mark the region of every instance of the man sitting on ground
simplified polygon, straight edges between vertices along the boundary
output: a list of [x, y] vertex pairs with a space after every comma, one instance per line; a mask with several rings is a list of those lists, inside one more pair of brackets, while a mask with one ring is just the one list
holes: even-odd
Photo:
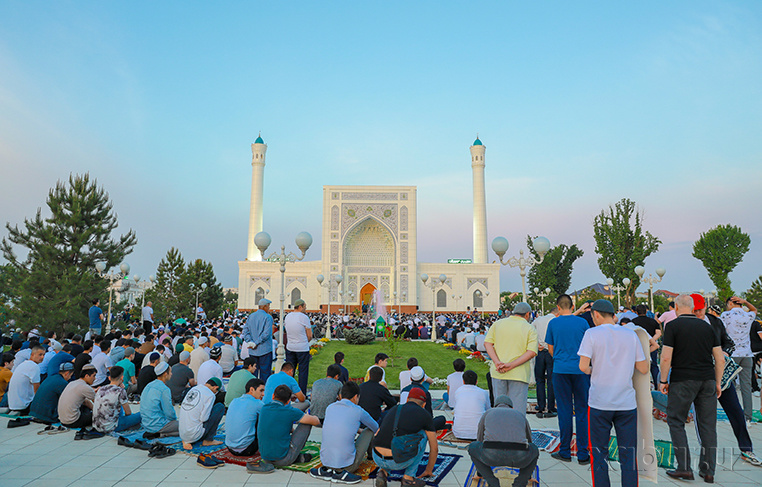
[[377, 353], [374, 359], [374, 365], [368, 368], [364, 380], [367, 381], [369, 380], [369, 374], [371, 369], [376, 368], [380, 368], [382, 372], [382, 378], [380, 382], [384, 387], [387, 387], [387, 384], [385, 380], [385, 368], [387, 365], [389, 356], [384, 353]]
[[66, 362], [59, 365], [59, 373], [53, 375], [49, 377], [41, 384], [36, 393], [30, 407], [30, 415], [42, 422], [46, 424], [52, 424], [58, 421], [58, 404], [61, 394], [68, 384], [69, 379], [72, 377], [74, 367], [72, 362]]
[[232, 336], [227, 334], [223, 336], [223, 344], [221, 348], [222, 356], [219, 362], [223, 370], [223, 374], [226, 376], [230, 376], [235, 370], [238, 370], [235, 365], [238, 358], [238, 354], [235, 347], [233, 347], [233, 340]]
[[189, 366], [193, 371], [195, 377], [199, 377], [198, 376], [199, 367], [210, 358], [209, 355], [209, 346], [210, 346], [208, 338], [203, 336], [198, 339], [198, 347], [191, 351], [191, 360]]
[[343, 366], [345, 355], [343, 352], [336, 352], [334, 356], [334, 360], [336, 364], [340, 367], [341, 371], [340, 375], [338, 379], [343, 384], [349, 381], [349, 373], [347, 368]]
[[145, 438], [157, 438], [161, 436], [179, 436], [179, 425], [174, 407], [172, 406], [171, 391], [166, 384], [171, 377], [171, 370], [166, 363], [160, 362], [155, 368], [157, 379], [149, 383], [142, 392], [140, 401], [141, 423], [143, 428], [147, 430]]
[[266, 387], [264, 399], [265, 404], [269, 403], [273, 401], [272, 397], [275, 390], [279, 385], [286, 385], [292, 391], [298, 402], [291, 403], [291, 406], [302, 411], [306, 411], [309, 407], [310, 403], [306, 398], [304, 392], [300, 390], [298, 383], [294, 378], [295, 368], [293, 364], [287, 362], [283, 364], [280, 372], [269, 376], [266, 382]]
[[92, 385], [95, 381], [97, 370], [95, 366], [88, 364], [83, 367], [80, 378], [68, 384], [61, 394], [58, 404], [58, 413], [59, 419], [62, 425], [68, 428], [84, 428], [91, 425], [93, 417], [92, 411], [95, 392]]
[[[325, 412], [324, 431], [330, 433], [323, 436], [320, 453], [322, 467], [310, 469], [310, 475], [315, 478], [341, 483], [352, 484], [361, 482], [362, 478], [354, 473], [365, 458], [374, 434], [378, 429], [378, 424], [367, 412], [358, 405], [360, 389], [356, 383], [348, 382], [341, 388], [341, 400], [330, 404]], [[366, 428], [357, 436], [358, 430], [363, 424]]]
[[229, 407], [233, 400], [247, 393], [248, 384], [251, 379], [255, 378], [255, 374], [257, 365], [257, 359], [253, 357], [246, 357], [243, 362], [243, 368], [234, 372], [231, 376], [227, 385], [227, 390], [225, 396], [225, 403], [226, 407]]
[[137, 394], [141, 394], [147, 385], [152, 382], [157, 378], [157, 374], [155, 373], [155, 369], [160, 362], [160, 354], [157, 352], [151, 352], [148, 357], [150, 361], [149, 365], [143, 366], [139, 372], [137, 382]]
[[342, 383], [338, 380], [341, 370], [337, 364], [332, 364], [328, 367], [326, 378], [320, 379], [314, 382], [312, 389], [310, 412], [321, 420], [321, 424], [325, 416], [327, 407], [331, 404], [339, 400], [339, 393], [342, 388]]
[[138, 388], [135, 367], [134, 363], [132, 361], [135, 354], [135, 349], [132, 347], [128, 347], [124, 349], [124, 358], [114, 365], [123, 368], [123, 386], [126, 390], [126, 394], [129, 396], [136, 393]]
[[110, 384], [100, 387], [95, 395], [93, 413], [93, 426], [96, 431], [103, 433], [119, 432], [136, 427], [141, 423], [141, 416], [140, 412], [132, 413], [130, 407], [127, 403], [128, 398], [127, 393], [123, 386], [124, 382], [124, 369], [118, 365], [111, 368], [109, 372]]
[[71, 345], [67, 343], [63, 344], [57, 342], [52, 346], [55, 351], [58, 347], [62, 348], [49, 360], [47, 369], [43, 372], [48, 376], [45, 378], [50, 378], [54, 375], [57, 375], [60, 371], [60, 366], [62, 363], [69, 362], [73, 363], [75, 357], [70, 353], [72, 349]]
[[93, 356], [92, 363], [96, 368], [97, 372], [95, 379], [95, 387], [107, 384], [109, 380], [108, 377], [108, 371], [113, 365], [109, 354], [111, 347], [111, 340], [102, 340], [99, 344], [101, 351]]
[[491, 467], [498, 466], [506, 466], [519, 469], [519, 474], [513, 482], [513, 487], [523, 487], [527, 486], [539, 458], [539, 450], [532, 442], [532, 435], [530, 427], [525, 415], [514, 409], [510, 398], [506, 395], [500, 395], [495, 400], [495, 407], [484, 413], [478, 425], [477, 440], [468, 446], [468, 451], [472, 461], [479, 475], [486, 480], [488, 487], [500, 487], [500, 482], [494, 474]]
[[[311, 455], [300, 453], [308, 438], [312, 427], [320, 425], [319, 419], [289, 405], [292, 393], [291, 389], [286, 384], [279, 384], [270, 398], [261, 409], [257, 429], [257, 435], [262, 461], [258, 464], [247, 464], [247, 473], [272, 473], [275, 466], [286, 466], [296, 463], [306, 463], [312, 459]], [[298, 423], [296, 427], [292, 430], [293, 423]]]
[[171, 377], [167, 384], [171, 391], [173, 404], [178, 404], [182, 402], [185, 396], [190, 389], [197, 385], [193, 372], [188, 365], [190, 362], [190, 353], [184, 350], [179, 355], [179, 362], [171, 367]]
[[[403, 371], [399, 373], [400, 388], [401, 390], [405, 388], [410, 385], [412, 381], [411, 376], [411, 372], [412, 368], [419, 365], [417, 358], [412, 357], [407, 360], [407, 370]], [[426, 391], [429, 389], [430, 384], [433, 384], [433, 379], [427, 376], [426, 375], [422, 384]]]
[[230, 402], [226, 416], [226, 436], [225, 443], [231, 453], [236, 456], [246, 457], [255, 455], [258, 450], [258, 443], [256, 434], [259, 414], [264, 404], [262, 400], [265, 389], [265, 384], [260, 378], [251, 378], [246, 385], [246, 393]]
[[222, 386], [222, 380], [217, 377], [211, 377], [207, 381], [192, 388], [186, 395], [180, 408], [179, 421], [179, 434], [182, 440], [184, 450], [193, 450], [193, 443], [200, 441], [202, 446], [209, 446], [220, 445], [224, 442], [214, 439], [220, 422], [225, 412], [224, 404], [220, 402], [215, 403], [216, 396]]
[[31, 347], [30, 359], [16, 365], [9, 383], [7, 392], [8, 398], [8, 405], [12, 414], [20, 415], [22, 416], [28, 414], [33, 399], [40, 385], [40, 369], [39, 365], [42, 361], [45, 353], [44, 349], [41, 345], [37, 344]]
[[[197, 379], [199, 385], [206, 384], [211, 377], [217, 377], [222, 385], [223, 374], [223, 370], [219, 363], [222, 356], [222, 349], [219, 347], [212, 347], [209, 351], [210, 360], [208, 360], [201, 364], [198, 370]], [[216, 402], [224, 404], [225, 393], [224, 388], [220, 386], [216, 395]]]
[[464, 439], [473, 440], [477, 439], [478, 424], [483, 415], [490, 407], [489, 392], [476, 386], [478, 378], [476, 372], [468, 370], [463, 373], [463, 385], [458, 388], [454, 398], [455, 404], [452, 432], [457, 438]]
[[410, 391], [416, 388], [424, 389], [425, 396], [426, 398], [424, 406], [425, 410], [432, 416], [436, 429], [439, 430], [445, 429], [446, 425], [446, 418], [442, 416], [433, 417], [432, 401], [430, 393], [423, 387], [423, 381], [425, 377], [425, 371], [419, 366], [415, 366], [411, 371], [411, 384], [400, 392], [400, 404], [404, 404], [407, 400]]
[[450, 408], [455, 408], [455, 394], [459, 387], [463, 386], [463, 375], [466, 365], [464, 360], [460, 358], [453, 361], [453, 366], [454, 372], [447, 376], [447, 392], [444, 393], [443, 398]]
[[[383, 376], [383, 370], [379, 367], [374, 367], [369, 372], [369, 380], [360, 384], [360, 399], [359, 405], [368, 412], [375, 421], [380, 422], [384, 414], [391, 408], [397, 404], [397, 400], [390, 393], [386, 387], [381, 384], [381, 380]], [[380, 409], [385, 405], [385, 410]]]

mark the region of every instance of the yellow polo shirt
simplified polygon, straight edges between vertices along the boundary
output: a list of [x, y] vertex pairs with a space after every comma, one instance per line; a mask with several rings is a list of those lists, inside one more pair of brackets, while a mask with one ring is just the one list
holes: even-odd
[[[527, 351], [538, 352], [538, 341], [536, 329], [524, 319], [518, 316], [512, 316], [496, 321], [487, 332], [484, 343], [492, 343], [501, 362], [508, 363], [522, 355]], [[531, 360], [505, 373], [500, 373], [496, 371], [494, 364], [491, 364], [491, 377], [496, 379], [520, 381], [530, 383], [531, 373]]]

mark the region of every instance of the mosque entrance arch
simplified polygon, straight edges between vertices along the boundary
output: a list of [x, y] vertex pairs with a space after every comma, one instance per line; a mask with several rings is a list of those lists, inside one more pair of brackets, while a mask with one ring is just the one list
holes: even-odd
[[376, 287], [370, 283], [366, 283], [361, 289], [360, 293], [360, 297], [361, 305], [370, 305], [373, 297], [373, 293], [376, 291]]

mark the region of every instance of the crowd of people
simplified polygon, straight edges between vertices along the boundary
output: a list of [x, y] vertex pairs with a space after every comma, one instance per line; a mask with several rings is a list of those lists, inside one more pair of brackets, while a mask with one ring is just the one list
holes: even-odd
[[[612, 427], [617, 434], [623, 486], [638, 485], [636, 376], [650, 377], [654, 403], [664, 405], [678, 466], [666, 474], [673, 478], [693, 479], [684, 423], [693, 416], [702, 443], [698, 474], [708, 482], [714, 480], [717, 450], [716, 417], [717, 399], [727, 414], [744, 460], [759, 467], [748, 432], [752, 422], [752, 371], [762, 349], [762, 334], [753, 304], [733, 296], [723, 309], [708, 305], [701, 295], [679, 295], [668, 312], [656, 317], [643, 305], [617, 311], [607, 299], [576, 306], [570, 295], [559, 295], [554, 310], [538, 317], [527, 303], [518, 303], [506, 317], [481, 314], [443, 315], [433, 324], [420, 315], [404, 315], [391, 318], [388, 325], [401, 339], [427, 339], [433, 334], [464, 349], [483, 352], [491, 363], [486, 385], [461, 358], [454, 360], [443, 401], [453, 410], [452, 424], [434, 410], [430, 388], [433, 380], [414, 356], [399, 375], [400, 391], [390, 391], [386, 380], [387, 354], [376, 354], [362, 381], [351, 380], [340, 351], [322, 377], [309, 388], [310, 346], [330, 323], [334, 335], [348, 328], [377, 325], [363, 318], [307, 314], [305, 301], [298, 299], [283, 321], [287, 359], [277, 372], [273, 370], [276, 325], [266, 298], [252, 314], [215, 320], [200, 319], [190, 323], [155, 323], [150, 301], [142, 310], [140, 324], [103, 334], [103, 313], [96, 299], [89, 311], [90, 327], [84, 335], [31, 332], [13, 337], [0, 365], [0, 408], [20, 418], [10, 426], [29, 424], [25, 417], [46, 425], [43, 433], [56, 434], [77, 428], [76, 439], [85, 440], [141, 428], [143, 439], [131, 442], [122, 436], [120, 444], [139, 447], [158, 437], [179, 437], [184, 449], [220, 445], [239, 458], [259, 454], [262, 460], [246, 464], [250, 473], [268, 473], [279, 467], [312, 460], [302, 451], [313, 428], [322, 428], [321, 466], [310, 471], [313, 478], [353, 484], [362, 480], [355, 472], [364, 459], [371, 458], [380, 468], [375, 485], [385, 486], [390, 471], [404, 471], [402, 485], [423, 485], [421, 478], [432, 475], [438, 450], [437, 433], [450, 428], [456, 438], [469, 441], [468, 452], [477, 470], [490, 487], [500, 485], [490, 467], [509, 466], [520, 470], [513, 485], [526, 486], [540, 458], [526, 417], [530, 382], [537, 383], [537, 417], [557, 418], [561, 443], [553, 458], [570, 463], [572, 434], [576, 430], [577, 462], [591, 464], [595, 485], [608, 485], [608, 447]], [[215, 469], [224, 463], [211, 455], [200, 454], [198, 465]], [[150, 450], [156, 459], [173, 454], [174, 450], [164, 447]], [[428, 465], [420, 477], [415, 473], [428, 447]], [[741, 402], [732, 378], [739, 375]], [[217, 434], [225, 417], [224, 440]]]

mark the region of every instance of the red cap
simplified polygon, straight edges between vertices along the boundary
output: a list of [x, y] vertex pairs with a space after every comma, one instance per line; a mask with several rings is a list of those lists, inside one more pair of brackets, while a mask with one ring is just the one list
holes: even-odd
[[694, 305], [694, 311], [701, 310], [705, 308], [706, 307], [706, 303], [705, 299], [702, 295], [694, 293], [694, 294], [689, 295], [692, 297]]
[[419, 400], [423, 402], [426, 402], [426, 393], [423, 389], [416, 387], [410, 390], [408, 395], [408, 399], [412, 399]]

